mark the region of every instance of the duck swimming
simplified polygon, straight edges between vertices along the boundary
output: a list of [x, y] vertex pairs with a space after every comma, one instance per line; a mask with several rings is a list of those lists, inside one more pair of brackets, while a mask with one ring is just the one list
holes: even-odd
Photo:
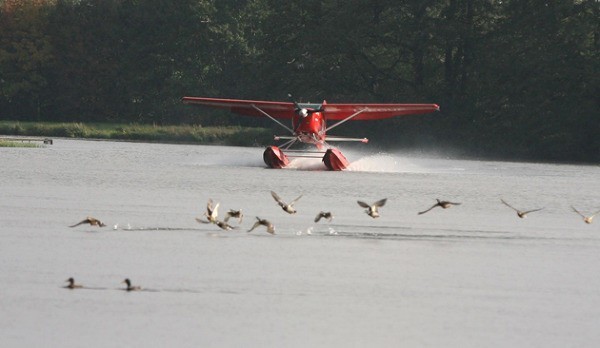
[[70, 289], [83, 288], [83, 286], [79, 284], [76, 284], [73, 277], [71, 277], [66, 280], [69, 284], [64, 287]]
[[121, 283], [124, 283], [128, 286], [123, 290], [130, 291], [139, 291], [143, 289], [139, 286], [132, 286], [129, 278], [127, 278]]

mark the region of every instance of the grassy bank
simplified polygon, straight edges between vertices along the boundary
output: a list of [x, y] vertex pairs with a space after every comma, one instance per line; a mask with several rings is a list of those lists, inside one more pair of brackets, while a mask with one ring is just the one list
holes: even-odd
[[36, 136], [118, 140], [176, 143], [219, 145], [251, 146], [268, 144], [272, 139], [272, 134], [270, 130], [262, 128], [254, 128], [234, 126], [220, 127], [204, 127], [193, 125], [163, 126], [140, 124], [103, 124], [28, 122], [0, 121], [0, 135]]
[[12, 141], [0, 140], [0, 148], [5, 147], [17, 147], [36, 148], [41, 147], [41, 145], [29, 142], [16, 141]]

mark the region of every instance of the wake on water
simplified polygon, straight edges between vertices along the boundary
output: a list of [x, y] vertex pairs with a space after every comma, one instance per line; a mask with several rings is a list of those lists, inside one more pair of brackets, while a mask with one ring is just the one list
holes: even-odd
[[[410, 159], [399, 154], [382, 153], [372, 154], [367, 154], [353, 151], [345, 150], [344, 154], [350, 163], [345, 171], [362, 172], [397, 173], [404, 172], [426, 172], [425, 168], [420, 166]], [[328, 170], [320, 158], [297, 158], [292, 160], [290, 164], [287, 168], [301, 170]]]
[[[414, 158], [409, 155], [398, 153], [386, 153], [382, 152], [376, 153], [359, 151], [348, 149], [343, 149], [342, 152], [350, 163], [345, 171], [362, 172], [401, 173], [405, 172], [412, 173], [423, 173], [428, 172], [433, 168], [427, 168], [418, 163], [424, 159]], [[225, 155], [221, 154], [218, 156], [205, 156], [199, 165], [235, 166], [250, 167], [265, 167], [262, 157], [263, 148], [244, 148], [242, 154], [236, 152]], [[285, 169], [313, 171], [326, 171], [327, 169], [321, 158], [293, 158]]]
[[356, 156], [358, 159], [350, 163], [349, 167], [345, 170], [351, 171], [364, 172], [379, 172], [388, 173], [411, 172], [423, 172], [425, 168], [423, 168], [412, 161], [410, 159], [397, 154], [381, 153], [369, 155], [360, 155]]

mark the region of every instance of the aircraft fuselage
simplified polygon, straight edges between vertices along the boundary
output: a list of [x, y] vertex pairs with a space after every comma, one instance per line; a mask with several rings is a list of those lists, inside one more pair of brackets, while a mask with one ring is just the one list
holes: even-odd
[[307, 143], [312, 143], [314, 144], [321, 143], [325, 140], [326, 126], [325, 118], [322, 112], [311, 112], [304, 116], [300, 113], [295, 114], [292, 120], [292, 124], [295, 135], [298, 136], [300, 141]]

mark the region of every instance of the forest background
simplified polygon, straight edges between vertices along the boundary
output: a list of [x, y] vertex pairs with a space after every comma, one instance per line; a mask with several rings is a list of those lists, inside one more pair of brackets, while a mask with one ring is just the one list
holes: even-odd
[[600, 1], [594, 0], [311, 0], [0, 0], [0, 120], [25, 121], [214, 126], [271, 127], [267, 120], [236, 116], [221, 111], [182, 105], [181, 96], [197, 96], [286, 101], [288, 92], [303, 102], [439, 103], [442, 112], [428, 115], [400, 117], [384, 121], [347, 123], [341, 135], [370, 136], [377, 147], [440, 152], [500, 159], [600, 163]]

